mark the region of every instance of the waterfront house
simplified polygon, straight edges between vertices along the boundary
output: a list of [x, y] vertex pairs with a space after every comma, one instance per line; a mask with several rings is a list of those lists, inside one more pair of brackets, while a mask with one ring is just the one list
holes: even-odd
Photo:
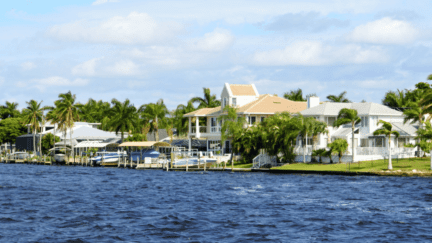
[[[371, 102], [357, 103], [347, 103], [325, 102], [320, 103], [319, 97], [308, 97], [308, 109], [299, 112], [306, 117], [313, 117], [320, 121], [326, 122], [328, 126], [328, 134], [320, 134], [314, 142], [315, 149], [322, 148], [326, 148], [328, 144], [336, 139], [341, 138], [347, 140], [349, 147], [348, 154], [352, 154], [352, 139], [352, 129], [351, 124], [335, 127], [333, 125], [337, 118], [339, 111], [344, 108], [353, 109], [357, 110], [358, 114], [361, 119], [361, 123], [357, 124], [354, 131], [354, 143], [356, 160], [369, 159], [382, 159], [382, 156], [387, 154], [389, 143], [388, 138], [382, 135], [378, 136], [372, 134], [383, 125], [376, 125], [380, 119], [389, 122], [393, 125], [393, 130], [400, 132], [399, 138], [391, 137], [390, 142], [390, 146], [394, 151], [396, 157], [399, 153], [402, 157], [404, 153], [412, 153], [414, 149], [410, 148], [404, 148], [404, 144], [415, 144], [416, 130], [419, 128], [419, 124], [404, 123], [404, 117], [403, 113], [383, 105]], [[302, 154], [302, 143], [306, 143], [307, 154], [310, 154], [314, 148], [312, 147], [313, 137], [304, 140], [298, 141], [296, 151], [298, 154]]]
[[183, 115], [189, 118], [188, 146], [191, 150], [192, 143], [192, 139], [206, 140], [207, 151], [227, 153], [231, 152], [231, 140], [225, 141], [225, 144], [221, 144], [221, 122], [217, 118], [222, 115], [223, 108], [229, 105], [237, 108], [237, 113], [239, 117], [244, 117], [249, 127], [258, 122], [260, 122], [276, 113], [286, 112], [295, 113], [305, 110], [307, 107], [307, 103], [288, 100], [271, 94], [259, 94], [254, 84], [231, 84], [225, 83], [221, 95], [221, 106], [213, 108], [204, 108]]

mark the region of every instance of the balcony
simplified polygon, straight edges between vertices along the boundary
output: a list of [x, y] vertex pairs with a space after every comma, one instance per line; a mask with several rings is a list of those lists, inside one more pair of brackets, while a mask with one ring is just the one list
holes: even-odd
[[212, 127], [211, 128], [211, 133], [220, 133], [221, 131], [221, 127], [219, 126], [214, 126]]
[[[201, 127], [199, 127], [199, 133], [207, 133], [207, 127], [203, 126]], [[196, 127], [192, 127], [192, 133], [195, 134], [197, 130]]]

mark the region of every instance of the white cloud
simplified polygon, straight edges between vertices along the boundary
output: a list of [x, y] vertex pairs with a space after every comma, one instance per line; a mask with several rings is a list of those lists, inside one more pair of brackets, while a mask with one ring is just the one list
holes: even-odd
[[21, 66], [22, 70], [27, 71], [35, 68], [37, 66], [32, 62], [25, 62], [21, 64]]
[[116, 16], [110, 19], [103, 21], [89, 21], [83, 20], [71, 23], [60, 25], [56, 25], [50, 28], [47, 33], [48, 35], [62, 40], [71, 41], [82, 41], [96, 43], [134, 44], [142, 44], [157, 43], [169, 40], [173, 38], [183, 30], [183, 25], [173, 22], [167, 22], [163, 23], [155, 21], [152, 17], [145, 13], [132, 12], [126, 17], [120, 16]]
[[378, 47], [372, 47], [367, 49], [357, 45], [351, 45], [337, 46], [325, 45], [318, 41], [302, 41], [293, 43], [283, 49], [277, 49], [268, 51], [256, 52], [253, 56], [253, 63], [258, 65], [269, 66], [301, 65], [308, 66], [330, 65], [338, 63], [343, 64], [354, 63], [358, 64], [365, 63], [382, 63], [388, 61], [388, 56], [385, 51]]
[[123, 75], [127, 76], [134, 75], [138, 73], [138, 66], [133, 62], [129, 60], [122, 60], [117, 62], [111, 67], [107, 68], [107, 72], [118, 75]]
[[95, 69], [96, 67], [97, 61], [101, 60], [103, 58], [94, 58], [78, 65], [72, 68], [72, 74], [77, 75], [90, 76], [94, 76], [96, 73]]
[[201, 38], [195, 41], [193, 45], [193, 48], [200, 51], [221, 51], [226, 49], [232, 45], [234, 41], [234, 37], [230, 32], [230, 31], [224, 29], [216, 28], [213, 32], [207, 33]]
[[91, 4], [94, 5], [98, 5], [110, 2], [118, 2], [118, 0], [96, 0], [96, 1]]
[[[85, 79], [78, 78], [74, 80], [70, 80], [59, 76], [53, 76], [48, 78], [40, 79], [33, 79], [30, 84], [30, 86], [29, 85], [28, 83], [20, 82], [18, 83], [18, 87], [30, 87], [35, 87], [41, 91], [45, 91], [47, 88], [55, 86], [86, 86], [89, 82], [89, 80]], [[32, 86], [31, 85], [32, 83], [34, 85]]]
[[404, 44], [409, 43], [415, 40], [419, 36], [419, 31], [413, 26], [409, 23], [405, 21], [400, 20], [396, 20], [386, 17], [381, 19], [358, 26], [348, 35], [347, 39], [352, 41], [359, 42], [371, 43], [386, 44]]

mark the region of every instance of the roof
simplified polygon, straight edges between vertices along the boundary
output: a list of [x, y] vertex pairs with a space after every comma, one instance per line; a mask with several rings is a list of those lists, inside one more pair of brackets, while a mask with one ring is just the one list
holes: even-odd
[[359, 116], [364, 115], [369, 115], [403, 116], [403, 113], [395, 110], [383, 105], [375, 103], [370, 102], [364, 103], [343, 103], [331, 102], [327, 102], [300, 112], [303, 115], [316, 115], [333, 116], [337, 116], [340, 110], [344, 108], [353, 109], [357, 110]]
[[[167, 132], [166, 129], [158, 129], [159, 141], [164, 139], [168, 137], [169, 137]], [[153, 131], [148, 133], [147, 134], [147, 141], [156, 141], [155, 134], [155, 132]]]
[[[346, 125], [344, 126], [343, 126], [337, 130], [336, 131], [336, 132], [331, 135], [331, 137], [344, 138], [350, 134], [351, 134], [352, 130], [352, 129], [351, 125]], [[354, 131], [358, 130], [360, 125], [356, 125], [356, 126]]]
[[184, 117], [188, 117], [205, 116], [213, 116], [219, 113], [221, 113], [221, 106], [217, 106], [219, 107], [211, 108], [204, 108], [188, 113], [184, 115]]
[[243, 106], [238, 109], [238, 113], [244, 113], [267, 114], [272, 114], [280, 112], [285, 112], [296, 113], [305, 110], [307, 107], [307, 102], [303, 102], [293, 101], [283, 98], [276, 96], [266, 94], [264, 95], [260, 95], [258, 99]]
[[[185, 147], [187, 148], [189, 145], [189, 140], [187, 139], [175, 139], [177, 140], [173, 140], [171, 144], [172, 146]], [[207, 147], [207, 140], [203, 140], [193, 139], [191, 141], [191, 147]]]
[[253, 85], [249, 84], [250, 85], [238, 84], [230, 84], [229, 86], [231, 90], [233, 96], [257, 96], [258, 94], [256, 93], [254, 88]]
[[[90, 127], [86, 126], [82, 126], [72, 130], [72, 138], [81, 139], [101, 139], [114, 138], [119, 137], [114, 133], [105, 131]], [[67, 135], [66, 133], [66, 138], [70, 138], [70, 132], [68, 131]], [[62, 134], [60, 138], [64, 138], [64, 134]]]
[[157, 142], [153, 141], [146, 141], [144, 142], [125, 142], [119, 145], [119, 147], [125, 147], [123, 146], [132, 147], [148, 147], [152, 146]]
[[416, 133], [419, 127], [419, 125], [415, 124], [406, 124], [402, 123], [392, 122], [393, 128], [394, 131], [398, 131], [401, 137], [402, 136], [416, 136]]

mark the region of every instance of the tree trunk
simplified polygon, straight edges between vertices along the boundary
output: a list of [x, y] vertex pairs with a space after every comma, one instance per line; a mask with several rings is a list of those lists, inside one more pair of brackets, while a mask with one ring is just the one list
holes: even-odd
[[303, 145], [303, 149], [304, 147], [303, 152], [303, 162], [306, 163], [306, 157], [305, 159], [306, 153], [307, 139], [307, 132], [304, 139], [304, 141], [305, 141]]
[[156, 115], [155, 133], [155, 139], [157, 143], [159, 141], [158, 128], [158, 118]]
[[388, 169], [391, 170], [393, 169], [392, 165], [391, 150], [391, 142], [390, 135], [388, 139], [389, 139], [389, 160]]
[[233, 157], [234, 151], [233, 153], [234, 149], [232, 149], [231, 154], [231, 159], [230, 157], [231, 162], [230, 160], [232, 167], [231, 165], [232, 169], [231, 167], [232, 171], [232, 173], [234, 168], [233, 167]]
[[34, 156], [36, 156], [36, 140], [35, 142], [36, 136], [35, 138], [36, 132], [34, 128], [33, 130], [33, 148]]

